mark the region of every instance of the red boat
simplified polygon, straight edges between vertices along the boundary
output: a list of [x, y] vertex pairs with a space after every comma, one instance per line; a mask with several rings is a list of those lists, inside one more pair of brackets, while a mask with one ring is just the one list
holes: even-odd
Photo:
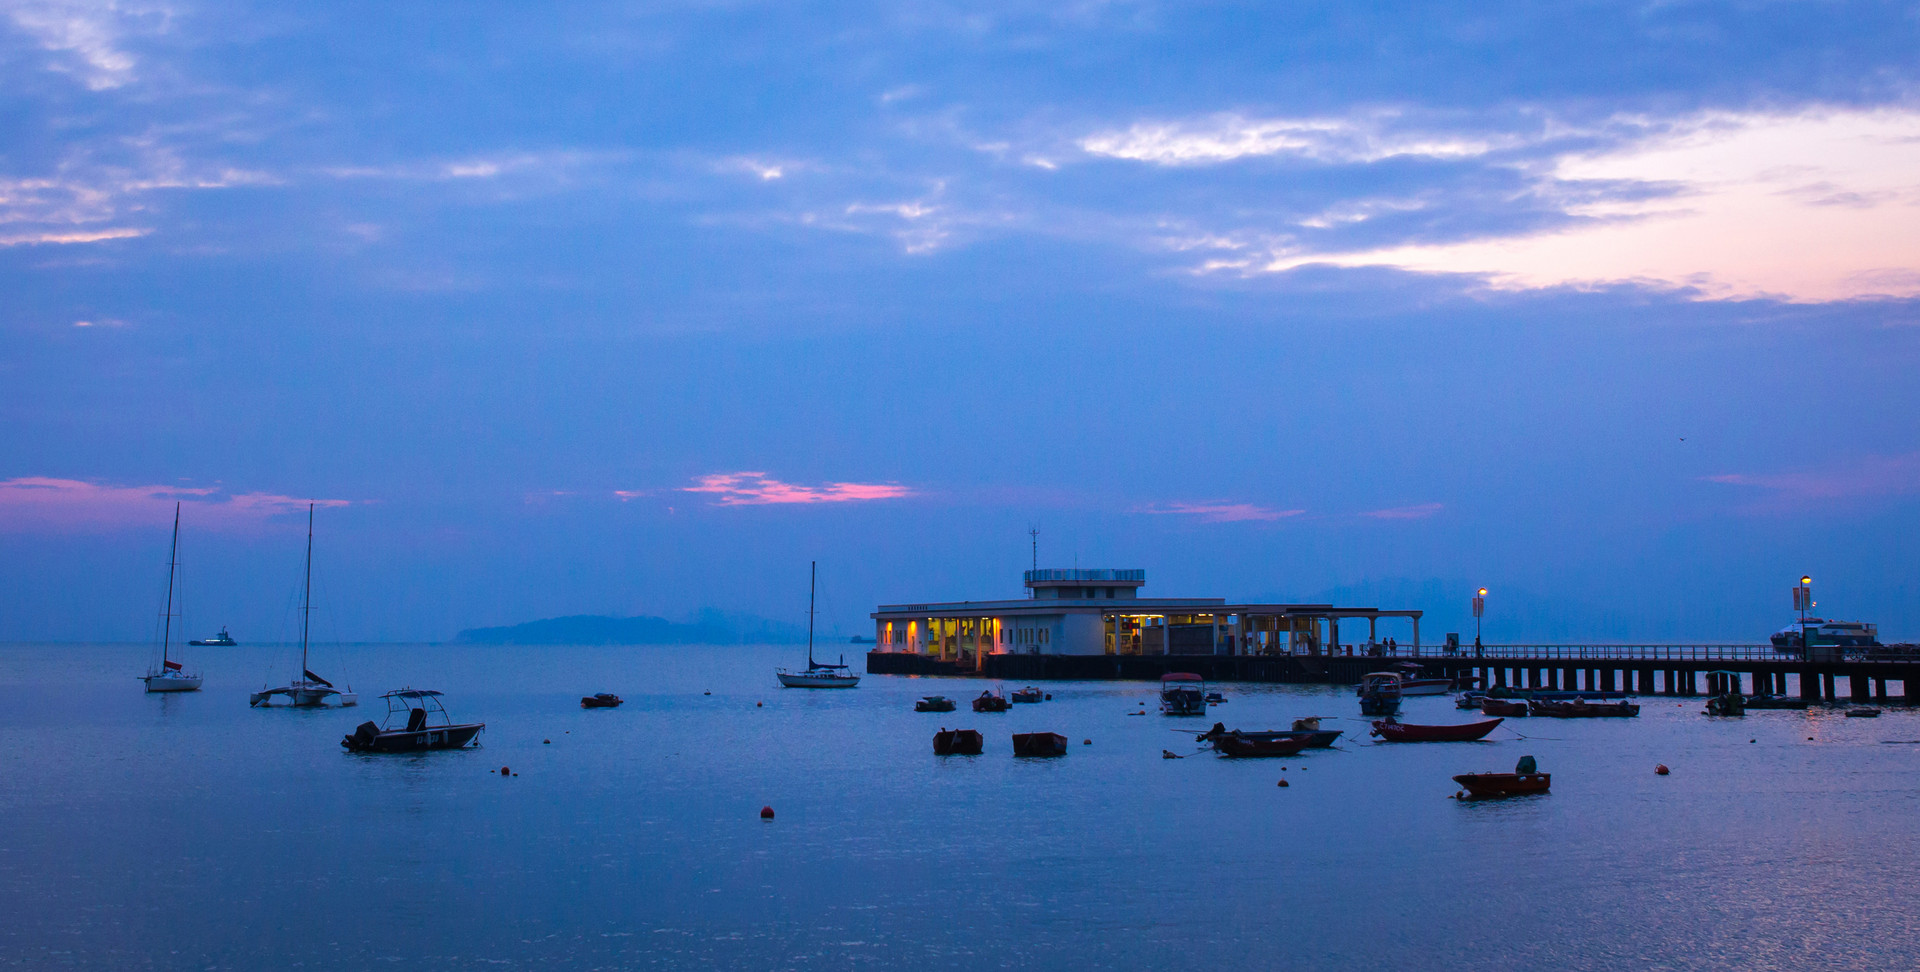
[[1068, 742], [1066, 737], [1057, 733], [1042, 732], [1036, 733], [1012, 734], [1014, 752], [1015, 756], [1036, 757], [1053, 757], [1066, 755]]
[[1453, 776], [1453, 780], [1463, 788], [1471, 798], [1479, 799], [1496, 798], [1549, 792], [1550, 774], [1542, 773], [1521, 774], [1513, 773], [1478, 773]]
[[1640, 705], [1623, 701], [1617, 702], [1594, 703], [1579, 699], [1556, 701], [1535, 699], [1530, 702], [1532, 715], [1562, 718], [1631, 717], [1639, 715]]
[[1011, 703], [1005, 696], [995, 695], [989, 690], [984, 692], [972, 701], [972, 708], [976, 713], [993, 712], [1005, 712], [1011, 708]]
[[1265, 733], [1246, 736], [1235, 731], [1222, 735], [1214, 736], [1212, 740], [1213, 747], [1222, 757], [1235, 758], [1285, 757], [1298, 754], [1313, 741], [1310, 735], [1298, 734], [1279, 735]]
[[1527, 702], [1523, 700], [1510, 700], [1490, 698], [1483, 698], [1480, 703], [1480, 708], [1484, 715], [1504, 717], [1524, 717], [1529, 715], [1529, 708]]
[[1502, 723], [1503, 719], [1495, 719], [1470, 724], [1433, 726], [1404, 724], [1389, 720], [1373, 722], [1373, 734], [1388, 742], [1427, 742], [1472, 741], [1481, 739]]
[[983, 735], [975, 730], [948, 730], [943, 728], [934, 736], [933, 745], [935, 755], [980, 755], [983, 750]]

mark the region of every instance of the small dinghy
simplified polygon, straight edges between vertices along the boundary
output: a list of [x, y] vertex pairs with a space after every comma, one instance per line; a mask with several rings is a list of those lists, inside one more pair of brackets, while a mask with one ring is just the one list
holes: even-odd
[[972, 708], [976, 713], [999, 712], [1005, 712], [1011, 708], [1011, 704], [1005, 696], [997, 695], [988, 690], [972, 701]]
[[917, 712], [950, 712], [956, 710], [956, 702], [943, 696], [934, 695], [921, 698], [915, 704], [913, 709]]
[[583, 709], [604, 708], [613, 708], [622, 704], [624, 700], [612, 693], [598, 693], [594, 695], [581, 698], [581, 705]]
[[1304, 748], [1329, 748], [1342, 734], [1341, 730], [1321, 730], [1321, 717], [1304, 717], [1293, 720], [1291, 730], [1253, 731], [1229, 730], [1221, 723], [1216, 723], [1212, 729], [1198, 735], [1197, 741], [1202, 744], [1211, 744], [1221, 737], [1235, 735], [1244, 740], [1265, 740], [1296, 739], [1304, 741]]
[[1486, 696], [1485, 692], [1477, 690], [1471, 690], [1460, 693], [1455, 699], [1456, 708], [1469, 710], [1480, 708]]
[[956, 730], [942, 729], [935, 734], [933, 741], [933, 750], [936, 755], [978, 755], [982, 753], [984, 741], [981, 733], [972, 729]]
[[1809, 704], [1806, 699], [1796, 698], [1780, 695], [1755, 695], [1747, 697], [1744, 704], [1745, 708], [1753, 710], [1806, 710]]
[[1597, 703], [1576, 698], [1564, 701], [1534, 699], [1530, 701], [1531, 715], [1559, 718], [1633, 717], [1639, 715], [1640, 705], [1624, 701]]
[[1451, 778], [1462, 787], [1468, 799], [1492, 799], [1550, 792], [1550, 774], [1538, 773], [1535, 758], [1528, 754], [1519, 760], [1514, 773], [1476, 773], [1457, 775]]
[[1489, 697], [1485, 697], [1480, 702], [1479, 708], [1483, 715], [1504, 717], [1527, 717], [1530, 712], [1528, 702], [1517, 700], [1508, 700]]
[[1212, 739], [1214, 750], [1223, 758], [1257, 758], [1293, 756], [1308, 747], [1309, 739], [1300, 734], [1252, 733], [1230, 732]]
[[[368, 721], [358, 726], [354, 733], [343, 738], [342, 746], [353, 752], [376, 753], [400, 753], [463, 748], [485, 728], [485, 723], [454, 724], [440, 701], [442, 692], [407, 688], [380, 696], [389, 704], [384, 725]], [[405, 720], [403, 728], [391, 728], [403, 712]]]
[[1011, 693], [1011, 703], [1041, 703], [1045, 698], [1045, 694], [1037, 687], [1030, 686]]
[[1881, 713], [1880, 709], [1872, 707], [1860, 707], [1846, 710], [1845, 716], [1849, 718], [1877, 718]]
[[1016, 757], [1055, 757], [1067, 755], [1068, 738], [1060, 734], [1048, 732], [1012, 734], [1013, 751]]
[[1383, 742], [1447, 742], [1480, 740], [1500, 725], [1503, 719], [1498, 718], [1481, 722], [1457, 725], [1421, 725], [1403, 724], [1389, 718], [1373, 722], [1372, 735], [1380, 737]]

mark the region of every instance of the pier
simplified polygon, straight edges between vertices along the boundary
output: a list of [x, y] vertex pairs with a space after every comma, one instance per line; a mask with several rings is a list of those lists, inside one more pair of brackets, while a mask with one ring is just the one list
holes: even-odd
[[1316, 654], [1224, 655], [1105, 655], [987, 654], [966, 664], [921, 654], [875, 651], [868, 653], [867, 671], [874, 674], [959, 675], [1021, 681], [1072, 679], [1156, 680], [1168, 672], [1192, 672], [1212, 681], [1353, 685], [1365, 674], [1415, 662], [1423, 676], [1468, 679], [1476, 686], [1687, 697], [1735, 691], [1750, 695], [1793, 696], [1813, 702], [1842, 701], [1906, 704], [1920, 703], [1920, 653], [1883, 653], [1807, 658], [1777, 651], [1770, 645], [1486, 645], [1481, 654], [1320, 655]]

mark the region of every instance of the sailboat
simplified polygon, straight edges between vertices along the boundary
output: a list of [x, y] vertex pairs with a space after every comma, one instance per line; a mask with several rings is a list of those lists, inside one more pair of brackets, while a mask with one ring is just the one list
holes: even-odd
[[810, 568], [810, 585], [808, 623], [808, 665], [804, 671], [793, 672], [783, 668], [777, 670], [776, 675], [784, 687], [820, 688], [851, 688], [857, 686], [860, 676], [852, 673], [842, 655], [840, 664], [828, 664], [815, 661], [812, 653], [815, 610], [815, 592], [817, 585], [817, 562], [813, 562]]
[[335, 697], [341, 706], [357, 705], [357, 696], [350, 689], [343, 692], [310, 669], [308, 660], [311, 602], [311, 575], [314, 504], [309, 504], [309, 531], [307, 540], [306, 569], [302, 608], [300, 677], [285, 686], [264, 689], [250, 695], [250, 706], [269, 705], [273, 696], [284, 694], [295, 707], [316, 707], [326, 705], [329, 697]]
[[201, 690], [202, 675], [185, 673], [183, 664], [170, 658], [170, 625], [174, 612], [173, 607], [175, 574], [178, 563], [177, 557], [180, 515], [180, 505], [177, 501], [169, 566], [168, 592], [163, 627], [163, 641], [160, 668], [150, 668], [142, 678], [147, 692], [179, 692]]

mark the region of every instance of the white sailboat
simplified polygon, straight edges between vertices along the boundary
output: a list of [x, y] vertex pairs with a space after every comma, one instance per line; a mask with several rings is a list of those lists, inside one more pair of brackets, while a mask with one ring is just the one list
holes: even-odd
[[815, 607], [815, 590], [817, 586], [817, 562], [813, 562], [810, 571], [810, 588], [808, 622], [808, 667], [797, 673], [784, 668], [777, 669], [776, 674], [783, 687], [820, 688], [851, 688], [857, 686], [860, 676], [852, 673], [842, 657], [840, 664], [828, 664], [816, 662], [812, 654]]
[[182, 663], [172, 660], [170, 656], [170, 620], [175, 616], [173, 607], [175, 574], [178, 563], [178, 544], [180, 513], [180, 505], [177, 501], [169, 563], [168, 593], [163, 621], [163, 639], [161, 660], [158, 668], [151, 667], [141, 678], [148, 693], [196, 691], [202, 687], [202, 675], [186, 672]]
[[309, 531], [307, 540], [306, 569], [302, 608], [300, 676], [285, 686], [266, 688], [250, 695], [250, 706], [270, 705], [273, 696], [285, 696], [295, 707], [315, 707], [327, 705], [330, 698], [335, 699], [341, 707], [357, 705], [357, 695], [349, 689], [343, 692], [310, 669], [308, 660], [311, 602], [311, 575], [314, 504], [309, 504]]

